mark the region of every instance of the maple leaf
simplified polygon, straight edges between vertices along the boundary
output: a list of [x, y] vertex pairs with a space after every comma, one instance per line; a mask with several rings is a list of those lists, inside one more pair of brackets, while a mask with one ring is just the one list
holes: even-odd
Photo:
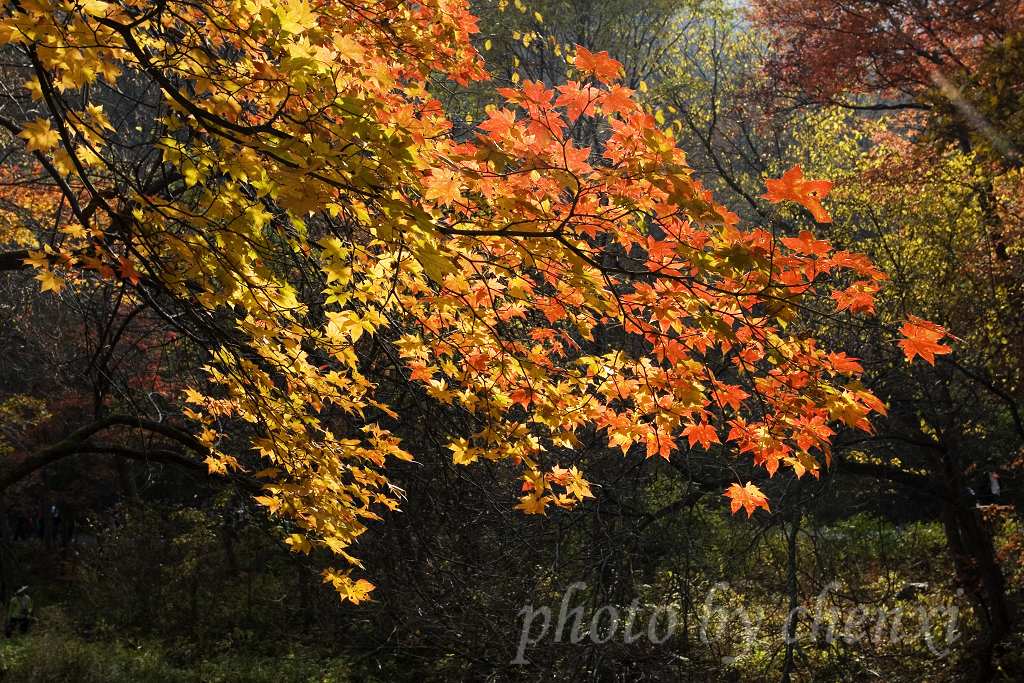
[[838, 311], [848, 310], [855, 312], [873, 313], [875, 309], [874, 304], [874, 295], [879, 290], [878, 286], [870, 283], [858, 282], [843, 290], [838, 290], [831, 293], [832, 298], [836, 301], [836, 307]]
[[627, 114], [637, 110], [637, 105], [632, 98], [633, 91], [627, 88], [617, 85], [613, 85], [609, 90], [605, 96], [599, 102], [601, 108], [604, 112], [614, 114]]
[[334, 43], [334, 47], [340, 56], [352, 62], [358, 62], [365, 58], [365, 48], [349, 36], [343, 35], [337, 38]]
[[602, 83], [609, 84], [618, 79], [623, 69], [622, 64], [611, 57], [607, 51], [594, 53], [577, 44], [576, 48], [575, 63], [576, 68], [585, 73], [592, 74]]
[[554, 93], [550, 90], [546, 88], [542, 82], [534, 81], [526, 81], [522, 87], [523, 94], [529, 102], [540, 105], [545, 105], [549, 104]]
[[755, 453], [754, 464], [764, 466], [770, 477], [774, 476], [778, 469], [780, 459], [783, 457], [781, 452], [773, 450], [768, 451], [760, 450]]
[[293, 552], [300, 552], [307, 555], [311, 552], [312, 547], [307, 537], [301, 534], [294, 533], [286, 537], [285, 541], [290, 547]]
[[565, 486], [569, 480], [570, 474], [569, 470], [556, 465], [545, 475], [545, 479], [550, 482], [561, 486]]
[[434, 167], [425, 183], [427, 189], [424, 196], [426, 200], [438, 200], [441, 204], [448, 205], [462, 199], [460, 188], [460, 179], [452, 170]]
[[433, 379], [434, 370], [422, 362], [415, 362], [408, 364], [411, 370], [410, 379], [417, 380], [429, 381]]
[[527, 386], [518, 388], [509, 394], [509, 398], [515, 403], [519, 404], [526, 408], [534, 401], [535, 392], [532, 388]]
[[766, 179], [767, 192], [762, 197], [774, 203], [782, 201], [793, 201], [800, 204], [809, 210], [818, 223], [829, 223], [832, 219], [820, 202], [830, 191], [832, 187], [832, 182], [825, 180], [809, 180], [804, 178], [802, 169], [800, 165], [795, 165], [783, 174], [781, 179]]
[[515, 127], [516, 121], [516, 116], [514, 111], [503, 109], [492, 109], [488, 114], [488, 119], [478, 125], [478, 128], [487, 132], [490, 138], [496, 140], [502, 138], [511, 130]]
[[721, 404], [731, 406], [734, 411], [739, 411], [744, 400], [750, 395], [740, 387], [732, 385], [719, 385], [716, 395]]
[[861, 359], [848, 356], [845, 352], [839, 352], [837, 353], [829, 353], [827, 356], [834, 370], [837, 372], [850, 375], [857, 373], [863, 372], [863, 368], [858, 361]]
[[38, 269], [47, 269], [50, 264], [50, 254], [44, 251], [29, 250], [29, 256], [23, 259], [23, 263]]
[[652, 429], [646, 434], [646, 454], [648, 458], [658, 455], [669, 461], [672, 450], [676, 447], [674, 440], [666, 434]]
[[747, 512], [748, 518], [751, 517], [755, 509], [760, 507], [770, 512], [769, 504], [766, 497], [759, 488], [750, 482], [744, 486], [734, 483], [728, 488], [723, 495], [731, 499], [730, 509], [732, 514], [736, 514], [742, 507]]
[[375, 589], [375, 585], [366, 579], [360, 578], [355, 581], [349, 590], [347, 596], [349, 600], [356, 604], [368, 599], [369, 593]]
[[552, 501], [551, 496], [538, 496], [528, 495], [520, 498], [520, 502], [514, 507], [528, 514], [535, 514], [546, 515], [546, 505]]
[[594, 497], [589, 484], [584, 478], [576, 466], [569, 467], [569, 479], [566, 485], [567, 491], [573, 495], [577, 499], [581, 501], [585, 499]]
[[618, 447], [622, 450], [623, 456], [627, 453], [634, 443], [634, 439], [632, 434], [628, 432], [620, 430], [608, 430], [609, 442], [609, 447]]
[[689, 444], [692, 448], [699, 442], [705, 450], [709, 449], [712, 443], [720, 443], [718, 435], [714, 427], [706, 422], [689, 424], [682, 432], [688, 439]]
[[279, 19], [282, 32], [296, 34], [301, 33], [316, 25], [317, 15], [304, 0], [288, 0], [287, 4], [282, 2], [276, 9]]
[[947, 331], [939, 325], [912, 315], [910, 315], [899, 331], [903, 337], [898, 343], [902, 349], [908, 362], [912, 361], [915, 356], [920, 356], [929, 364], [934, 365], [936, 355], [942, 355], [951, 353], [952, 349], [939, 343], [944, 338], [949, 336]]
[[118, 269], [122, 277], [134, 285], [138, 285], [140, 281], [140, 276], [129, 259], [123, 256], [119, 257], [119, 267]]
[[566, 108], [566, 114], [571, 122], [574, 122], [592, 106], [599, 93], [589, 86], [581, 88], [579, 83], [572, 81], [557, 87], [560, 94], [555, 101], [555, 106]]
[[447, 388], [447, 383], [443, 380], [432, 380], [429, 384], [427, 390], [429, 395], [435, 399], [440, 401], [448, 405], [452, 404], [455, 394]]
[[50, 291], [57, 293], [61, 291], [65, 284], [64, 280], [50, 270], [44, 270], [36, 275], [36, 278], [41, 284], [40, 290], [43, 292]]
[[185, 400], [189, 403], [200, 405], [205, 403], [205, 397], [198, 391], [191, 387], [187, 387], [184, 392]]
[[566, 168], [571, 172], [579, 174], [588, 172], [593, 169], [587, 162], [591, 153], [591, 148], [576, 148], [571, 142], [567, 142], [563, 150], [563, 154], [566, 162]]
[[453, 452], [453, 463], [459, 465], [464, 465], [475, 461], [478, 457], [478, 453], [477, 449], [471, 448], [465, 438], [458, 438], [453, 440], [448, 444], [448, 448]]
[[41, 118], [25, 124], [24, 125], [18, 135], [26, 140], [26, 149], [30, 152], [34, 151], [45, 152], [57, 145], [60, 140], [58, 132], [52, 129], [50, 120], [46, 118]]
[[[348, 600], [355, 605], [371, 599], [369, 595], [375, 588], [374, 584], [362, 578], [353, 581], [349, 572], [339, 572], [333, 569], [325, 569], [322, 574], [324, 582], [332, 584], [342, 601]], [[347, 558], [352, 559], [346, 553]]]
[[[802, 230], [798, 237], [782, 237], [780, 240], [784, 245], [800, 254], [819, 256], [823, 256], [829, 253], [832, 248], [830, 242], [823, 240], [817, 240], [810, 231]], [[768, 183], [777, 182], [769, 179]]]

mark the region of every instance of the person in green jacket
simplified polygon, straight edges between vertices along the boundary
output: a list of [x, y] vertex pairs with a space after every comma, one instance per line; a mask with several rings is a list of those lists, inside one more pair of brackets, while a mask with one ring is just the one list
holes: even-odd
[[28, 586], [22, 586], [11, 599], [8, 606], [7, 617], [5, 628], [5, 637], [10, 638], [16, 630], [23, 634], [28, 632], [32, 618], [33, 606], [31, 598], [27, 593]]

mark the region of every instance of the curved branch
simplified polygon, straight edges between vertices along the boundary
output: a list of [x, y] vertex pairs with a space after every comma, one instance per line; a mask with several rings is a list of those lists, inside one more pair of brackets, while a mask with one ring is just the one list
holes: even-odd
[[898, 484], [917, 491], [931, 492], [935, 491], [936, 486], [928, 477], [907, 471], [888, 465], [875, 463], [857, 462], [842, 458], [836, 458], [833, 470], [841, 474], [847, 474], [885, 480]]
[[140, 429], [158, 434], [183, 446], [201, 456], [209, 455], [210, 448], [187, 432], [162, 423], [126, 415], [112, 415], [78, 429], [59, 442], [41, 450], [0, 474], [0, 491], [4, 490], [41, 468], [69, 456], [84, 453], [109, 453], [133, 459], [151, 460], [206, 470], [205, 466], [182, 455], [160, 449], [143, 452], [114, 446], [101, 446], [91, 443], [90, 439], [98, 433], [112, 427], [120, 426]]

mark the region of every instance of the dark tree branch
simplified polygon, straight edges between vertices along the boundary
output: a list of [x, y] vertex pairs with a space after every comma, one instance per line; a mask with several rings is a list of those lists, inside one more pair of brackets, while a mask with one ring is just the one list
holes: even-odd
[[876, 479], [887, 480], [914, 490], [926, 492], [934, 492], [938, 487], [926, 476], [913, 473], [888, 465], [877, 463], [858, 462], [843, 458], [836, 458], [834, 470], [840, 473], [846, 473], [856, 476], [861, 476]]
[[0, 492], [42, 468], [68, 456], [84, 453], [109, 453], [129, 458], [156, 461], [197, 469], [207, 469], [203, 464], [166, 450], [158, 449], [144, 452], [115, 446], [101, 446], [91, 443], [90, 439], [98, 433], [110, 428], [119, 426], [139, 429], [158, 434], [183, 446], [201, 456], [209, 455], [211, 449], [189, 433], [166, 424], [126, 415], [112, 415], [76, 430], [59, 442], [41, 450], [0, 474]]
[[21, 249], [23, 250], [17, 250], [5, 252], [0, 252], [0, 271], [13, 271], [26, 269], [30, 266], [23, 261], [29, 257], [29, 250]]

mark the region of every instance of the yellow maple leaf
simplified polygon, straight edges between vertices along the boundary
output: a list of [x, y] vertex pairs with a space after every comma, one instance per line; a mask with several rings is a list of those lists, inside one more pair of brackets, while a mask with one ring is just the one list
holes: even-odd
[[448, 448], [453, 452], [453, 463], [460, 465], [468, 464], [475, 461], [478, 456], [476, 450], [470, 447], [466, 439], [462, 438], [456, 438], [448, 444]]
[[527, 495], [520, 498], [520, 503], [514, 507], [520, 510], [527, 514], [537, 514], [546, 515], [545, 509], [547, 504], [552, 501], [552, 496], [544, 496], [540, 497]]
[[43, 97], [41, 85], [37, 77], [33, 77], [25, 81], [24, 86], [30, 93], [33, 101], [41, 101]]
[[40, 269], [44, 269], [48, 267], [49, 263], [49, 255], [44, 251], [31, 250], [28, 257], [22, 260], [24, 264]]
[[36, 275], [36, 279], [42, 283], [41, 288], [41, 292], [52, 291], [57, 294], [61, 291], [65, 284], [64, 280], [51, 271], [47, 270]]
[[358, 63], [364, 59], [365, 51], [363, 47], [356, 41], [349, 36], [345, 35], [337, 38], [334, 45], [338, 55], [350, 61]]
[[35, 151], [46, 152], [58, 144], [60, 138], [57, 132], [52, 130], [49, 119], [42, 118], [25, 124], [19, 136], [26, 140], [26, 149], [30, 152]]
[[298, 34], [316, 26], [317, 16], [308, 4], [302, 0], [290, 0], [286, 5], [282, 4], [277, 10], [282, 32]]
[[293, 552], [301, 552], [308, 555], [311, 551], [312, 547], [308, 539], [303, 534], [293, 533], [286, 538], [285, 541], [290, 547]]

